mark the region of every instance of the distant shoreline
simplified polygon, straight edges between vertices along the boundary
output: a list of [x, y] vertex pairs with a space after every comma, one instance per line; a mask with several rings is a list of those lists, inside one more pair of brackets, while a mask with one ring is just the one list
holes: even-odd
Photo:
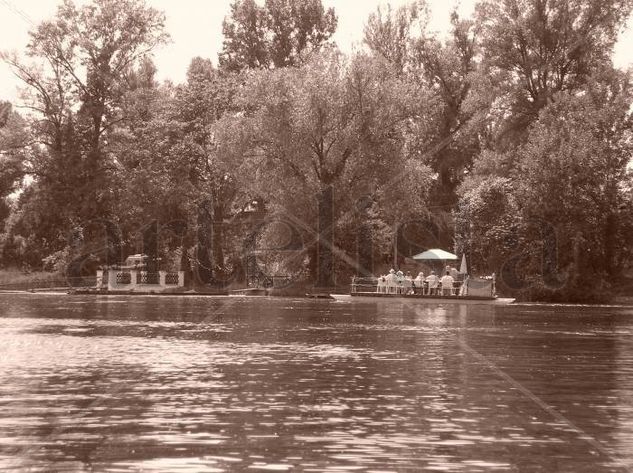
[[[318, 297], [309, 293], [283, 294], [246, 294], [232, 291], [214, 292], [200, 292], [196, 291], [180, 292], [165, 292], [161, 293], [120, 291], [71, 291], [67, 288], [49, 288], [29, 290], [22, 290], [0, 289], [0, 295], [39, 295], [62, 296], [86, 296], [90, 295], [98, 297], [125, 296], [136, 296], [151, 297], [156, 296], [169, 297], [201, 297], [244, 298], [259, 298], [266, 299], [277, 298], [281, 299], [288, 298], [297, 298], [309, 300], [332, 300], [325, 297]], [[510, 305], [517, 306], [550, 306], [573, 307], [616, 308], [633, 308], [633, 297], [626, 296], [624, 297], [615, 297], [612, 301], [591, 303], [531, 301], [516, 301]]]

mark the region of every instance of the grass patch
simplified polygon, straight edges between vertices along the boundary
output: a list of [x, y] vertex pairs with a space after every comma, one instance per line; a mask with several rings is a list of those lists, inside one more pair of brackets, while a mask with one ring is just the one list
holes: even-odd
[[630, 270], [629, 272], [619, 279], [616, 285], [614, 285], [613, 291], [614, 297], [614, 301], [620, 303], [633, 305], [633, 271]]
[[53, 281], [63, 279], [63, 276], [56, 272], [35, 271], [26, 273], [17, 269], [8, 268], [8, 269], [0, 269], [0, 285], [7, 285], [33, 283], [43, 281]]
[[27, 273], [17, 269], [4, 269], [0, 271], [0, 290], [9, 290], [28, 291], [92, 286], [96, 285], [96, 277], [87, 277], [69, 278], [64, 275], [57, 272], [52, 272], [38, 271]]

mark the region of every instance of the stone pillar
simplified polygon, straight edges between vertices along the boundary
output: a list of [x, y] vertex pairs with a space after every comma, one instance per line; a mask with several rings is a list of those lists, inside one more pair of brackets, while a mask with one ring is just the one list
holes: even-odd
[[185, 285], [185, 272], [183, 271], [178, 271], [178, 286], [180, 287], [184, 287]]
[[97, 289], [101, 289], [103, 285], [103, 278], [104, 272], [102, 269], [98, 269], [96, 272], [96, 284], [95, 286]]
[[119, 270], [113, 269], [109, 269], [107, 273], [108, 277], [107, 278], [107, 289], [111, 291], [112, 290], [116, 290], [117, 288], [117, 283], [116, 278], [118, 271]]
[[159, 283], [161, 287], [165, 287], [166, 285], [166, 279], [167, 271], [161, 270], [159, 272], [158, 270], [159, 276]]

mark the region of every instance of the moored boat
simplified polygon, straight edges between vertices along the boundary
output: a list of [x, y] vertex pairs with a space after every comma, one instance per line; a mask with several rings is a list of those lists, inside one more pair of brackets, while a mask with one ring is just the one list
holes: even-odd
[[484, 296], [453, 295], [447, 296], [438, 295], [390, 294], [371, 292], [351, 292], [348, 294], [330, 294], [335, 300], [345, 302], [391, 302], [398, 301], [416, 304], [422, 303], [431, 304], [447, 303], [464, 304], [482, 304], [505, 305], [513, 303], [515, 298], [504, 298], [493, 296], [488, 297]]
[[332, 298], [341, 301], [366, 301], [370, 302], [398, 300], [409, 303], [431, 303], [486, 304], [504, 305], [514, 302], [514, 298], [499, 298], [495, 293], [495, 283], [494, 276], [489, 278], [472, 278], [468, 277], [451, 283], [451, 287], [444, 288], [440, 286], [429, 289], [428, 284], [423, 284], [417, 287], [409, 281], [392, 279], [385, 281], [385, 277], [371, 278], [353, 278], [349, 294], [331, 294]]

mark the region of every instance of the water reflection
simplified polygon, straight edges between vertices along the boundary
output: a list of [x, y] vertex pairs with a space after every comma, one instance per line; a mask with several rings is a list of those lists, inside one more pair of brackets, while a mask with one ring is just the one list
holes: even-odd
[[0, 295], [0, 469], [39, 471], [372, 471], [625, 471], [633, 460], [633, 313], [632, 309], [458, 306], [369, 303], [351, 304], [287, 299], [211, 298], [94, 298]]

